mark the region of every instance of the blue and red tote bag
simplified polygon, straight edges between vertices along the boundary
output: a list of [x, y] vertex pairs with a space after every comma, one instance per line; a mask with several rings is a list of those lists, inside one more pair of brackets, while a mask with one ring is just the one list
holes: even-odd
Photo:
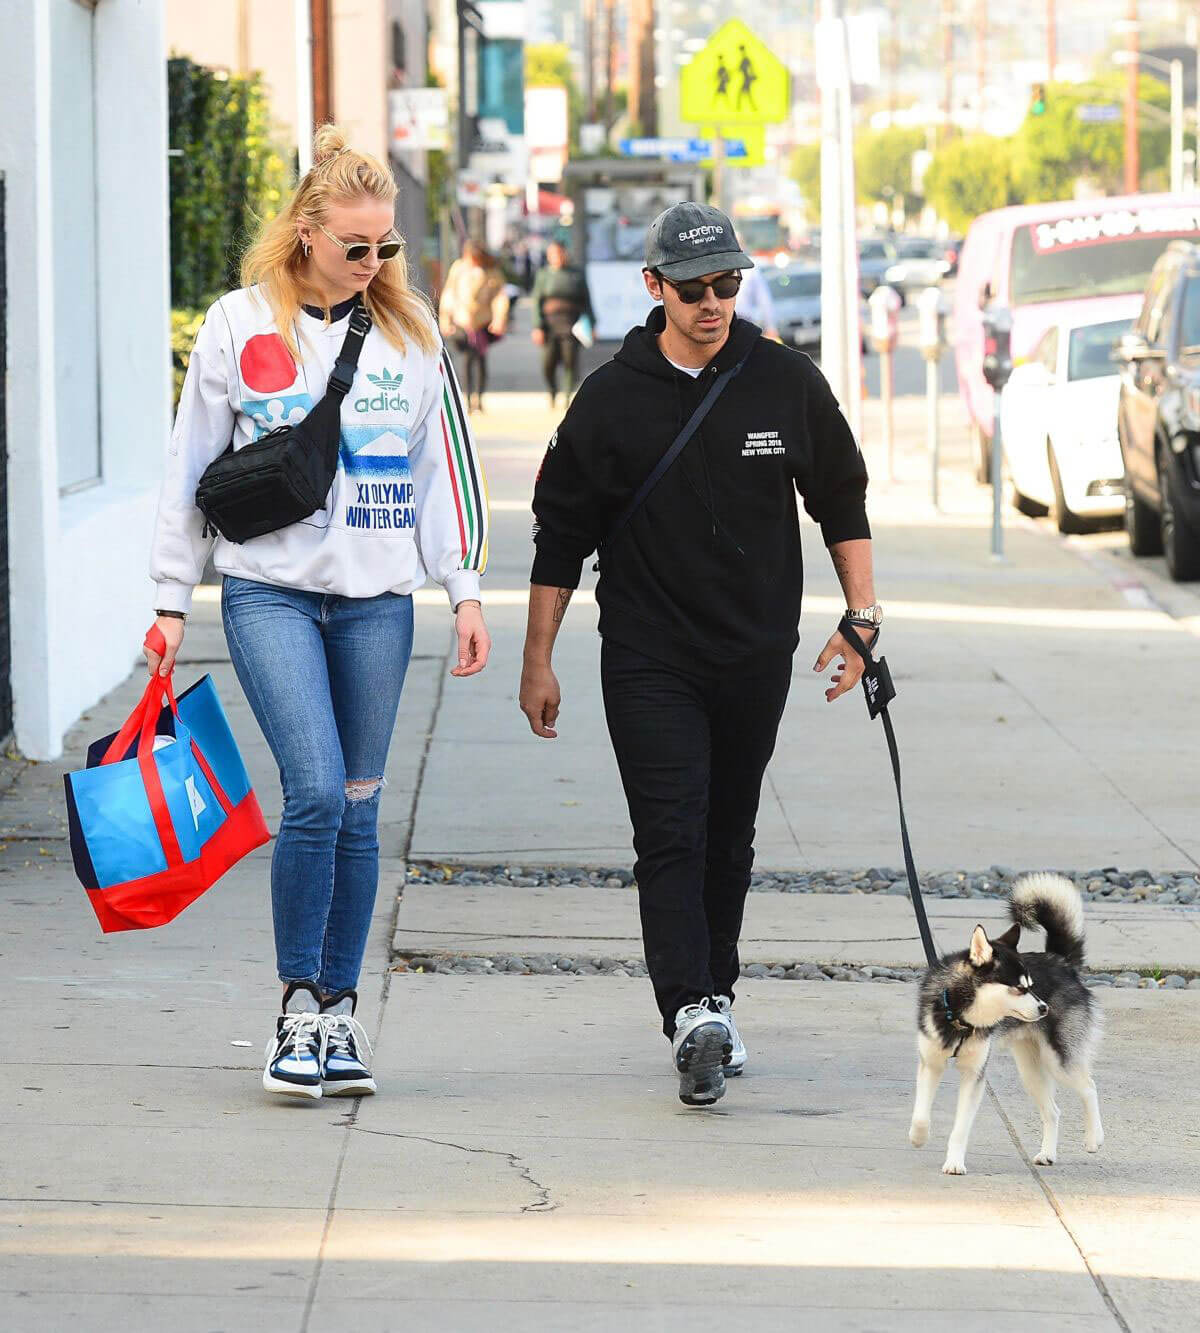
[[76, 873], [105, 933], [162, 926], [172, 920], [246, 854], [269, 840], [268, 830], [212, 680], [207, 674], [176, 699], [171, 677], [153, 676], [141, 700], [119, 731], [97, 741], [89, 748], [86, 769], [65, 775], [70, 838]]

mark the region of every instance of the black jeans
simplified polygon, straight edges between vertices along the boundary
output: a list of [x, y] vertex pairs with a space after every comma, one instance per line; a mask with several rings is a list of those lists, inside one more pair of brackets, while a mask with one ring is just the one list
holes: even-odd
[[601, 675], [606, 717], [632, 820], [646, 963], [668, 1037], [673, 1034], [678, 1008], [714, 995], [732, 995], [739, 972], [738, 944], [753, 861], [753, 842], [762, 778], [773, 751], [791, 680], [791, 653], [714, 677], [692, 675], [607, 639], [602, 646]]
[[456, 345], [464, 360], [465, 383], [468, 400], [477, 397], [481, 398], [486, 388], [487, 372], [487, 358], [486, 353], [473, 346], [464, 336], [456, 339]]
[[577, 382], [580, 344], [571, 332], [559, 333], [547, 329], [543, 351], [543, 372], [547, 386], [551, 394], [557, 393], [558, 367], [562, 363], [565, 372], [564, 383], [565, 392], [570, 396]]

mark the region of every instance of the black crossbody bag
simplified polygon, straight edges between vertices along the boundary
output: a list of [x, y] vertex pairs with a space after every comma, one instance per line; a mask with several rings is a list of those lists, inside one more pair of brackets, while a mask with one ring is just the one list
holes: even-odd
[[372, 325], [371, 316], [360, 303], [352, 310], [347, 332], [324, 395], [300, 423], [279, 427], [237, 450], [231, 445], [203, 471], [194, 500], [205, 519], [205, 534], [215, 531], [228, 541], [239, 544], [296, 523], [323, 509], [336, 474], [340, 439], [340, 407], [352, 384], [363, 343]]

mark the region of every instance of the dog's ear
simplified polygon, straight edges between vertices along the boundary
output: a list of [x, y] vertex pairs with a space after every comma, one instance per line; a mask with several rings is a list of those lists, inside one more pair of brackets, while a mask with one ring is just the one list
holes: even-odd
[[972, 965], [978, 968], [990, 963], [993, 957], [993, 950], [984, 928], [981, 924], [977, 924], [972, 934], [969, 949], [969, 959]]
[[1014, 923], [1004, 934], [997, 937], [995, 942], [1005, 946], [1011, 949], [1016, 949], [1020, 938], [1020, 927], [1019, 923]]

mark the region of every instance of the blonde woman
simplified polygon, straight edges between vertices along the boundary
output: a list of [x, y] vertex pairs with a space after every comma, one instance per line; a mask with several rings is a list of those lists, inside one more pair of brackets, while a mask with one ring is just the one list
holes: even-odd
[[452, 263], [447, 273], [439, 305], [439, 322], [443, 336], [452, 339], [465, 360], [468, 403], [471, 410], [482, 411], [482, 396], [486, 388], [488, 351], [492, 342], [504, 336], [507, 330], [510, 304], [503, 275], [495, 257], [474, 241], [467, 241], [461, 257]]
[[262, 1076], [267, 1091], [293, 1096], [358, 1095], [375, 1091], [367, 1039], [355, 1017], [356, 989], [376, 894], [378, 874], [378, 811], [387, 753], [413, 642], [412, 592], [430, 577], [444, 586], [454, 611], [459, 649], [452, 676], [469, 677], [484, 669], [491, 648], [478, 596], [486, 560], [488, 519], [484, 481], [452, 368], [426, 301], [409, 286], [402, 242], [393, 229], [396, 183], [380, 161], [349, 148], [337, 127], [323, 126], [315, 137], [313, 165], [284, 209], [263, 228], [243, 259], [243, 287], [215, 301], [195, 341], [171, 442], [150, 561], [165, 655], [146, 652], [150, 670], [168, 673], [178, 652], [191, 599], [213, 545], [193, 500], [201, 472], [233, 440], [235, 448], [305, 414], [322, 397], [355, 304], [362, 301], [372, 318], [352, 387], [341, 405], [340, 464], [323, 512], [239, 545], [218, 538], [211, 554], [223, 578], [222, 615], [233, 666], [280, 770], [284, 804], [272, 860], [271, 881], [277, 972], [286, 989]]

